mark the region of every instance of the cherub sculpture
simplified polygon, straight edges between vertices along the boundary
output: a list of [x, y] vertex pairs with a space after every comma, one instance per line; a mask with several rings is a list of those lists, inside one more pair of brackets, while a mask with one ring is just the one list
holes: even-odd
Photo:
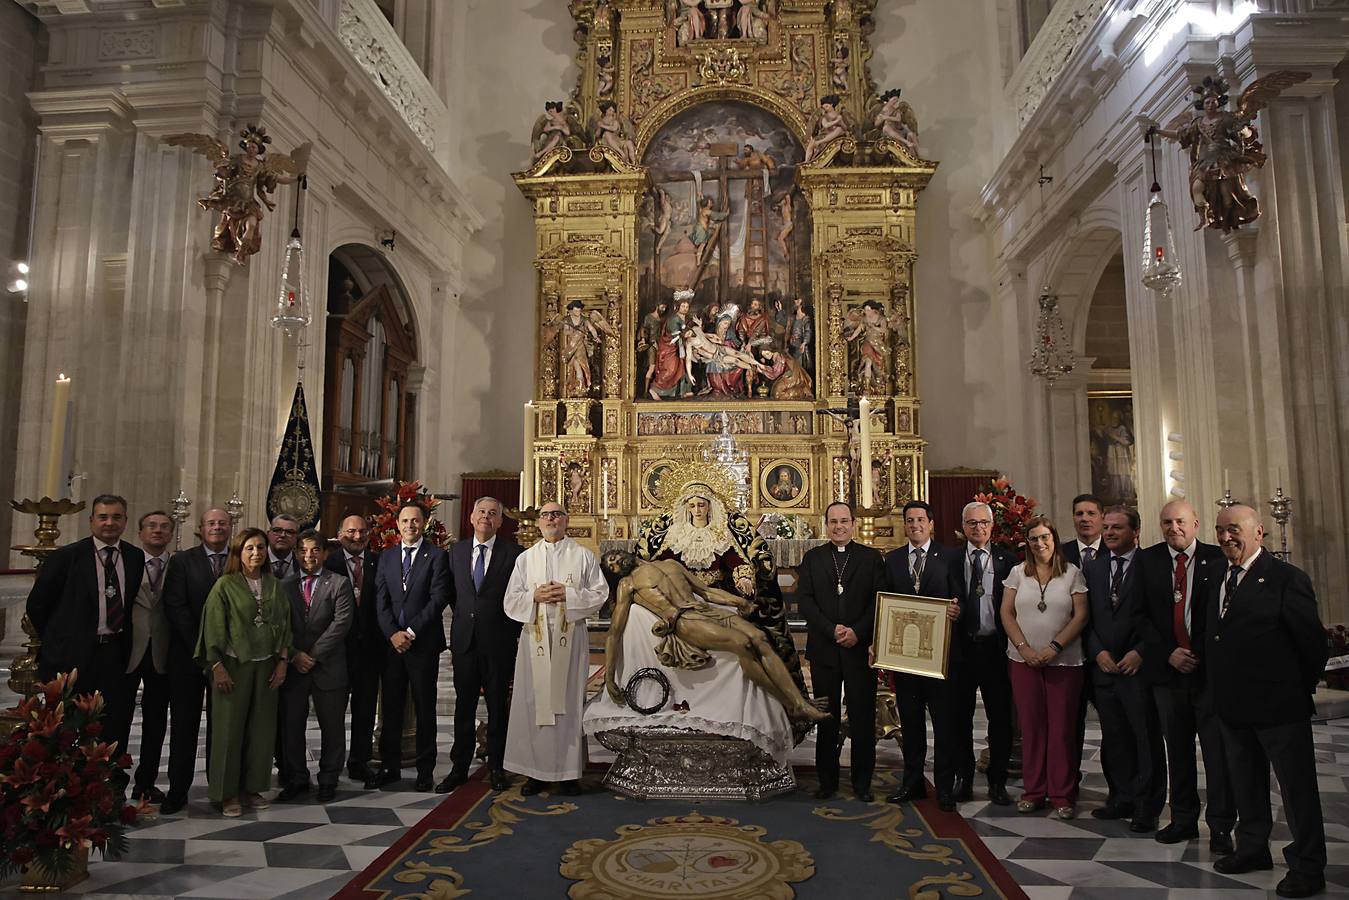
[[868, 136], [874, 140], [887, 140], [896, 142], [915, 158], [919, 157], [918, 140], [918, 122], [913, 110], [909, 103], [901, 99], [901, 89], [895, 89], [885, 92], [867, 111], [873, 127]]
[[768, 28], [769, 14], [762, 8], [763, 0], [742, 0], [742, 4], [736, 13], [737, 29], [741, 38], [760, 43], [766, 43], [768, 39]]
[[233, 262], [241, 266], [261, 248], [260, 224], [264, 216], [263, 208], [271, 212], [276, 206], [269, 198], [279, 185], [295, 182], [303, 176], [312, 144], [306, 142], [290, 154], [266, 153], [271, 140], [263, 127], [251, 125], [241, 131], [238, 145], [242, 152], [230, 155], [225, 143], [207, 135], [198, 133], [175, 133], [163, 138], [168, 145], [186, 147], [208, 159], [215, 169], [215, 186], [209, 194], [197, 201], [201, 208], [219, 213], [211, 244], [212, 248], [229, 255]]
[[574, 150], [585, 145], [584, 130], [574, 110], [567, 110], [562, 101], [550, 101], [545, 104], [545, 112], [538, 117], [533, 127], [531, 136], [532, 152], [530, 164], [532, 166], [548, 153], [561, 146], [572, 146]]
[[602, 101], [599, 105], [599, 114], [591, 121], [591, 131], [597, 144], [609, 150], [627, 165], [637, 165], [637, 154], [635, 141], [636, 129], [629, 118], [618, 113], [616, 105], [611, 101]]
[[819, 107], [808, 122], [808, 131], [812, 136], [806, 146], [804, 162], [809, 165], [826, 146], [836, 139], [847, 136], [855, 130], [847, 112], [840, 106], [840, 97], [836, 94], [831, 94], [821, 98]]
[[754, 601], [724, 590], [707, 586], [677, 560], [644, 561], [623, 550], [605, 552], [602, 564], [608, 579], [617, 582], [615, 606], [605, 646], [605, 689], [616, 704], [626, 702], [617, 682], [622, 667], [622, 642], [632, 604], [645, 608], [660, 620], [651, 630], [659, 642], [655, 652], [663, 665], [673, 669], [700, 669], [713, 664], [710, 650], [733, 653], [746, 677], [780, 702], [790, 719], [811, 725], [832, 717], [807, 700], [764, 632], [745, 618], [757, 610]]
[[1258, 218], [1260, 212], [1257, 199], [1249, 191], [1244, 180], [1244, 173], [1263, 166], [1266, 159], [1254, 123], [1255, 116], [1275, 97], [1288, 88], [1309, 78], [1309, 72], [1276, 71], [1253, 82], [1241, 92], [1235, 113], [1226, 109], [1229, 101], [1228, 84], [1223, 78], [1207, 77], [1191, 90], [1196, 96], [1194, 111], [1185, 111], [1155, 133], [1177, 142], [1190, 154], [1190, 197], [1200, 220], [1196, 230], [1207, 226], [1228, 233]]

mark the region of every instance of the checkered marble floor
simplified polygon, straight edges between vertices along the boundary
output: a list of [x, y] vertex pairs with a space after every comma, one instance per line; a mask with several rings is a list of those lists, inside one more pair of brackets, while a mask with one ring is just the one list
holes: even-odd
[[[379, 855], [444, 797], [411, 792], [410, 779], [393, 791], [367, 791], [343, 776], [335, 802], [278, 804], [265, 811], [245, 811], [240, 819], [225, 819], [208, 808], [204, 771], [200, 770], [185, 814], [150, 819], [130, 832], [130, 851], [120, 862], [91, 861], [89, 878], [71, 891], [92, 898], [218, 898], [222, 900], [328, 898]], [[1206, 831], [1200, 841], [1168, 846], [1128, 832], [1126, 822], [1100, 822], [1084, 814], [1104, 800], [1104, 782], [1098, 758], [1100, 734], [1093, 720], [1089, 725], [1081, 819], [1063, 823], [1041, 814], [1026, 816], [986, 803], [982, 784], [976, 784], [976, 801], [961, 804], [960, 811], [1033, 900], [1067, 900], [1183, 897], [1187, 900], [1269, 897], [1285, 870], [1224, 877], [1212, 871]], [[1349, 719], [1314, 726], [1318, 765], [1329, 844], [1328, 895], [1349, 898]], [[447, 773], [453, 699], [447, 658], [442, 670], [438, 706], [440, 729], [438, 779]], [[878, 747], [878, 765], [901, 767], [898, 745], [891, 740]], [[1272, 847], [1276, 860], [1287, 836], [1275, 795], [1276, 822]], [[813, 739], [795, 749], [793, 763], [813, 764]], [[320, 737], [311, 718], [309, 735], [311, 770], [315, 770]], [[19, 897], [13, 878], [0, 884], [0, 898]], [[610, 754], [592, 742], [591, 760], [606, 761]], [[139, 722], [135, 723], [130, 743], [134, 756], [139, 742]], [[0, 690], [0, 704], [11, 706], [14, 698]], [[976, 723], [976, 740], [982, 740], [983, 719]]]

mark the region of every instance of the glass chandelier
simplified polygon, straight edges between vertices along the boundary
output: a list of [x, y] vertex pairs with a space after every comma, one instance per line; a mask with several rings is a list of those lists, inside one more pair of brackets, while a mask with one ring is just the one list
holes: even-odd
[[1181, 270], [1177, 262], [1174, 238], [1168, 209], [1161, 196], [1161, 189], [1156, 172], [1156, 126], [1150, 128], [1144, 137], [1151, 149], [1153, 179], [1150, 190], [1150, 201], [1146, 212], [1143, 241], [1142, 282], [1146, 287], [1167, 296], [1182, 280]]
[[288, 338], [293, 336], [312, 322], [312, 314], [305, 279], [304, 252], [299, 225], [300, 198], [307, 185], [305, 177], [300, 176], [296, 197], [295, 225], [285, 249], [281, 269], [280, 279], [275, 311], [271, 321], [272, 326], [282, 330]]
[[1028, 364], [1030, 374], [1045, 379], [1050, 385], [1063, 375], [1071, 373], [1075, 366], [1075, 360], [1066, 333], [1066, 329], [1058, 308], [1057, 296], [1052, 293], [1050, 286], [1046, 284], [1041, 290], [1038, 300], [1039, 311], [1036, 326], [1034, 350]]

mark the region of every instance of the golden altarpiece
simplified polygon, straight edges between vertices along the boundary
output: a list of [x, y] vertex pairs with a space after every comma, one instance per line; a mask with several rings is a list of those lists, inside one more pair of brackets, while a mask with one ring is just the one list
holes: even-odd
[[[561, 499], [571, 510], [572, 535], [592, 545], [603, 536], [628, 537], [633, 520], [656, 513], [659, 479], [669, 467], [731, 440], [742, 461], [744, 511], [800, 515], [818, 531], [826, 505], [837, 498], [859, 499], [858, 399], [870, 401], [873, 509], [890, 511], [925, 492], [915, 348], [913, 273], [916, 260], [916, 200], [937, 166], [921, 158], [914, 112], [897, 90], [879, 91], [868, 71], [874, 0], [571, 0], [580, 80], [569, 98], [541, 101], [527, 169], [513, 178], [535, 208], [537, 285], [536, 373], [529, 459], [536, 503]], [[874, 538], [885, 544], [899, 533], [888, 516], [877, 516]]]

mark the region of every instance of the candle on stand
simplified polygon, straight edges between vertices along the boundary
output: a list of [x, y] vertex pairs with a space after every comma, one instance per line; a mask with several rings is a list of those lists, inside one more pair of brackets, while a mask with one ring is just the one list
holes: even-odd
[[180, 467], [179, 483], [179, 487], [185, 494], [186, 480], [186, 467]]
[[609, 480], [609, 474], [608, 470], [602, 470], [601, 495], [601, 513], [602, 517], [607, 519], [609, 514], [608, 498]]
[[524, 403], [523, 468], [522, 472], [519, 504], [521, 509], [526, 509], [534, 506], [534, 469], [532, 455], [535, 424], [534, 409], [532, 401]]
[[241, 479], [240, 474], [237, 470], [234, 476], [232, 496], [237, 496], [239, 495]]
[[61, 494], [61, 470], [64, 453], [65, 437], [70, 391], [71, 379], [60, 373], [56, 381], [53, 403], [53, 409], [50, 433], [49, 450], [44, 485], [44, 496], [53, 499], [59, 499]]
[[861, 489], [859, 501], [863, 507], [872, 508], [871, 435], [870, 402], [866, 397], [862, 397], [859, 402], [859, 423], [860, 475]]
[[1230, 477], [1230, 470], [1225, 467], [1223, 471], [1224, 475], [1223, 482], [1223, 486], [1224, 490], [1229, 490], [1231, 486]]

